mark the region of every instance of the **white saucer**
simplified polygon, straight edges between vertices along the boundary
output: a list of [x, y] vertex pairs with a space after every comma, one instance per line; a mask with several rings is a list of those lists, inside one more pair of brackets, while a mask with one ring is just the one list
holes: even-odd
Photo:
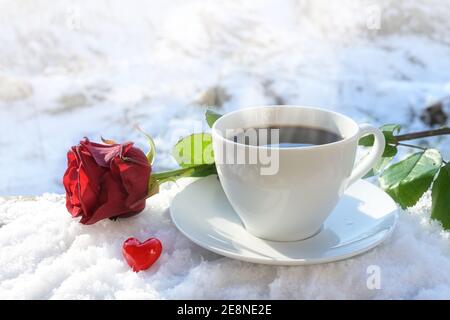
[[378, 245], [393, 231], [397, 218], [397, 207], [393, 200], [379, 188], [365, 181], [361, 180], [355, 183], [347, 190], [337, 206], [324, 223], [322, 230], [316, 235], [305, 240], [293, 242], [277, 242], [260, 239], [248, 233], [229, 203], [216, 176], [214, 175], [196, 181], [186, 187], [173, 200], [170, 210], [173, 222], [181, 232], [198, 245], [217, 253], [228, 257], [256, 263], [280, 265], [298, 265], [324, 263], [348, 258], [362, 253]]

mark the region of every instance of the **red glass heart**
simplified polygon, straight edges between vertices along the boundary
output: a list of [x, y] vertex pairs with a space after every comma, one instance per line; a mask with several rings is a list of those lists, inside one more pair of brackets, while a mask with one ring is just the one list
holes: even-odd
[[162, 250], [162, 245], [160, 241], [155, 238], [151, 238], [141, 243], [138, 239], [134, 238], [128, 238], [123, 244], [122, 252], [125, 259], [133, 271], [137, 272], [148, 269], [152, 265], [155, 263], [161, 254]]

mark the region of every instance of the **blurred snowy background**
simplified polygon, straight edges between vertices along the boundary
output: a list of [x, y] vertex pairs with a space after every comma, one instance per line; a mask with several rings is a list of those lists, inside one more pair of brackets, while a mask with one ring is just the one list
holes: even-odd
[[[97, 141], [102, 136], [120, 141], [132, 140], [145, 149], [145, 139], [132, 128], [137, 122], [155, 138], [159, 152], [155, 169], [165, 169], [176, 166], [170, 155], [170, 149], [180, 135], [201, 130], [205, 106], [213, 105], [225, 112], [238, 108], [266, 104], [299, 104], [323, 106], [349, 115], [357, 120], [381, 124], [393, 122], [402, 124], [404, 132], [445, 124], [450, 113], [450, 0], [314, 1], [292, 0], [207, 1], [203, 0], [98, 1], [0, 0], [0, 195], [39, 194], [46, 192], [63, 192], [61, 178], [65, 170], [67, 149], [85, 136]], [[440, 146], [446, 159], [450, 156], [450, 144], [446, 142]]]

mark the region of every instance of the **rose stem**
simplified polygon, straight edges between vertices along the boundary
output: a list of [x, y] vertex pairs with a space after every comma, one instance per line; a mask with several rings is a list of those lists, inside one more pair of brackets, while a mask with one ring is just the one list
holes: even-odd
[[434, 136], [445, 135], [449, 135], [450, 133], [450, 128], [446, 127], [443, 128], [423, 131], [410, 133], [399, 135], [394, 136], [395, 140], [398, 141], [402, 141], [411, 140], [428, 137]]

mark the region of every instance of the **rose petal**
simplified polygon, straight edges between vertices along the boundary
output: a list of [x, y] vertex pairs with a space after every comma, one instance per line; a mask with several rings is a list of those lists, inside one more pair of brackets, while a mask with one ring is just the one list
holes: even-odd
[[92, 143], [86, 139], [85, 141], [81, 141], [79, 144], [86, 148], [93, 157], [98, 165], [104, 167], [109, 167], [110, 161], [117, 156], [121, 155], [122, 148], [132, 143], [122, 144], [107, 144], [109, 145], [104, 144]]
[[75, 217], [82, 213], [81, 207], [80, 200], [78, 196], [78, 169], [79, 165], [77, 157], [74, 151], [70, 150], [67, 154], [68, 162], [68, 167], [65, 173], [63, 178], [63, 182], [66, 192], [66, 206], [69, 212]]
[[[128, 195], [125, 205], [131, 209], [136, 210], [142, 206], [142, 202], [147, 197], [149, 180], [151, 172], [151, 168], [148, 164], [145, 154], [140, 150], [136, 148], [132, 148], [124, 155], [128, 160], [123, 160], [119, 158], [115, 158], [111, 163], [111, 172], [116, 176], [120, 177], [124, 188]], [[138, 164], [143, 161], [146, 165]]]
[[121, 182], [114, 179], [111, 173], [108, 172], [103, 175], [103, 183], [101, 189], [101, 196], [103, 204], [98, 207], [93, 214], [89, 217], [83, 217], [79, 222], [86, 224], [92, 224], [103, 219], [114, 217], [118, 216], [122, 214], [131, 212], [131, 210], [125, 206], [126, 194], [123, 190], [121, 186]]

